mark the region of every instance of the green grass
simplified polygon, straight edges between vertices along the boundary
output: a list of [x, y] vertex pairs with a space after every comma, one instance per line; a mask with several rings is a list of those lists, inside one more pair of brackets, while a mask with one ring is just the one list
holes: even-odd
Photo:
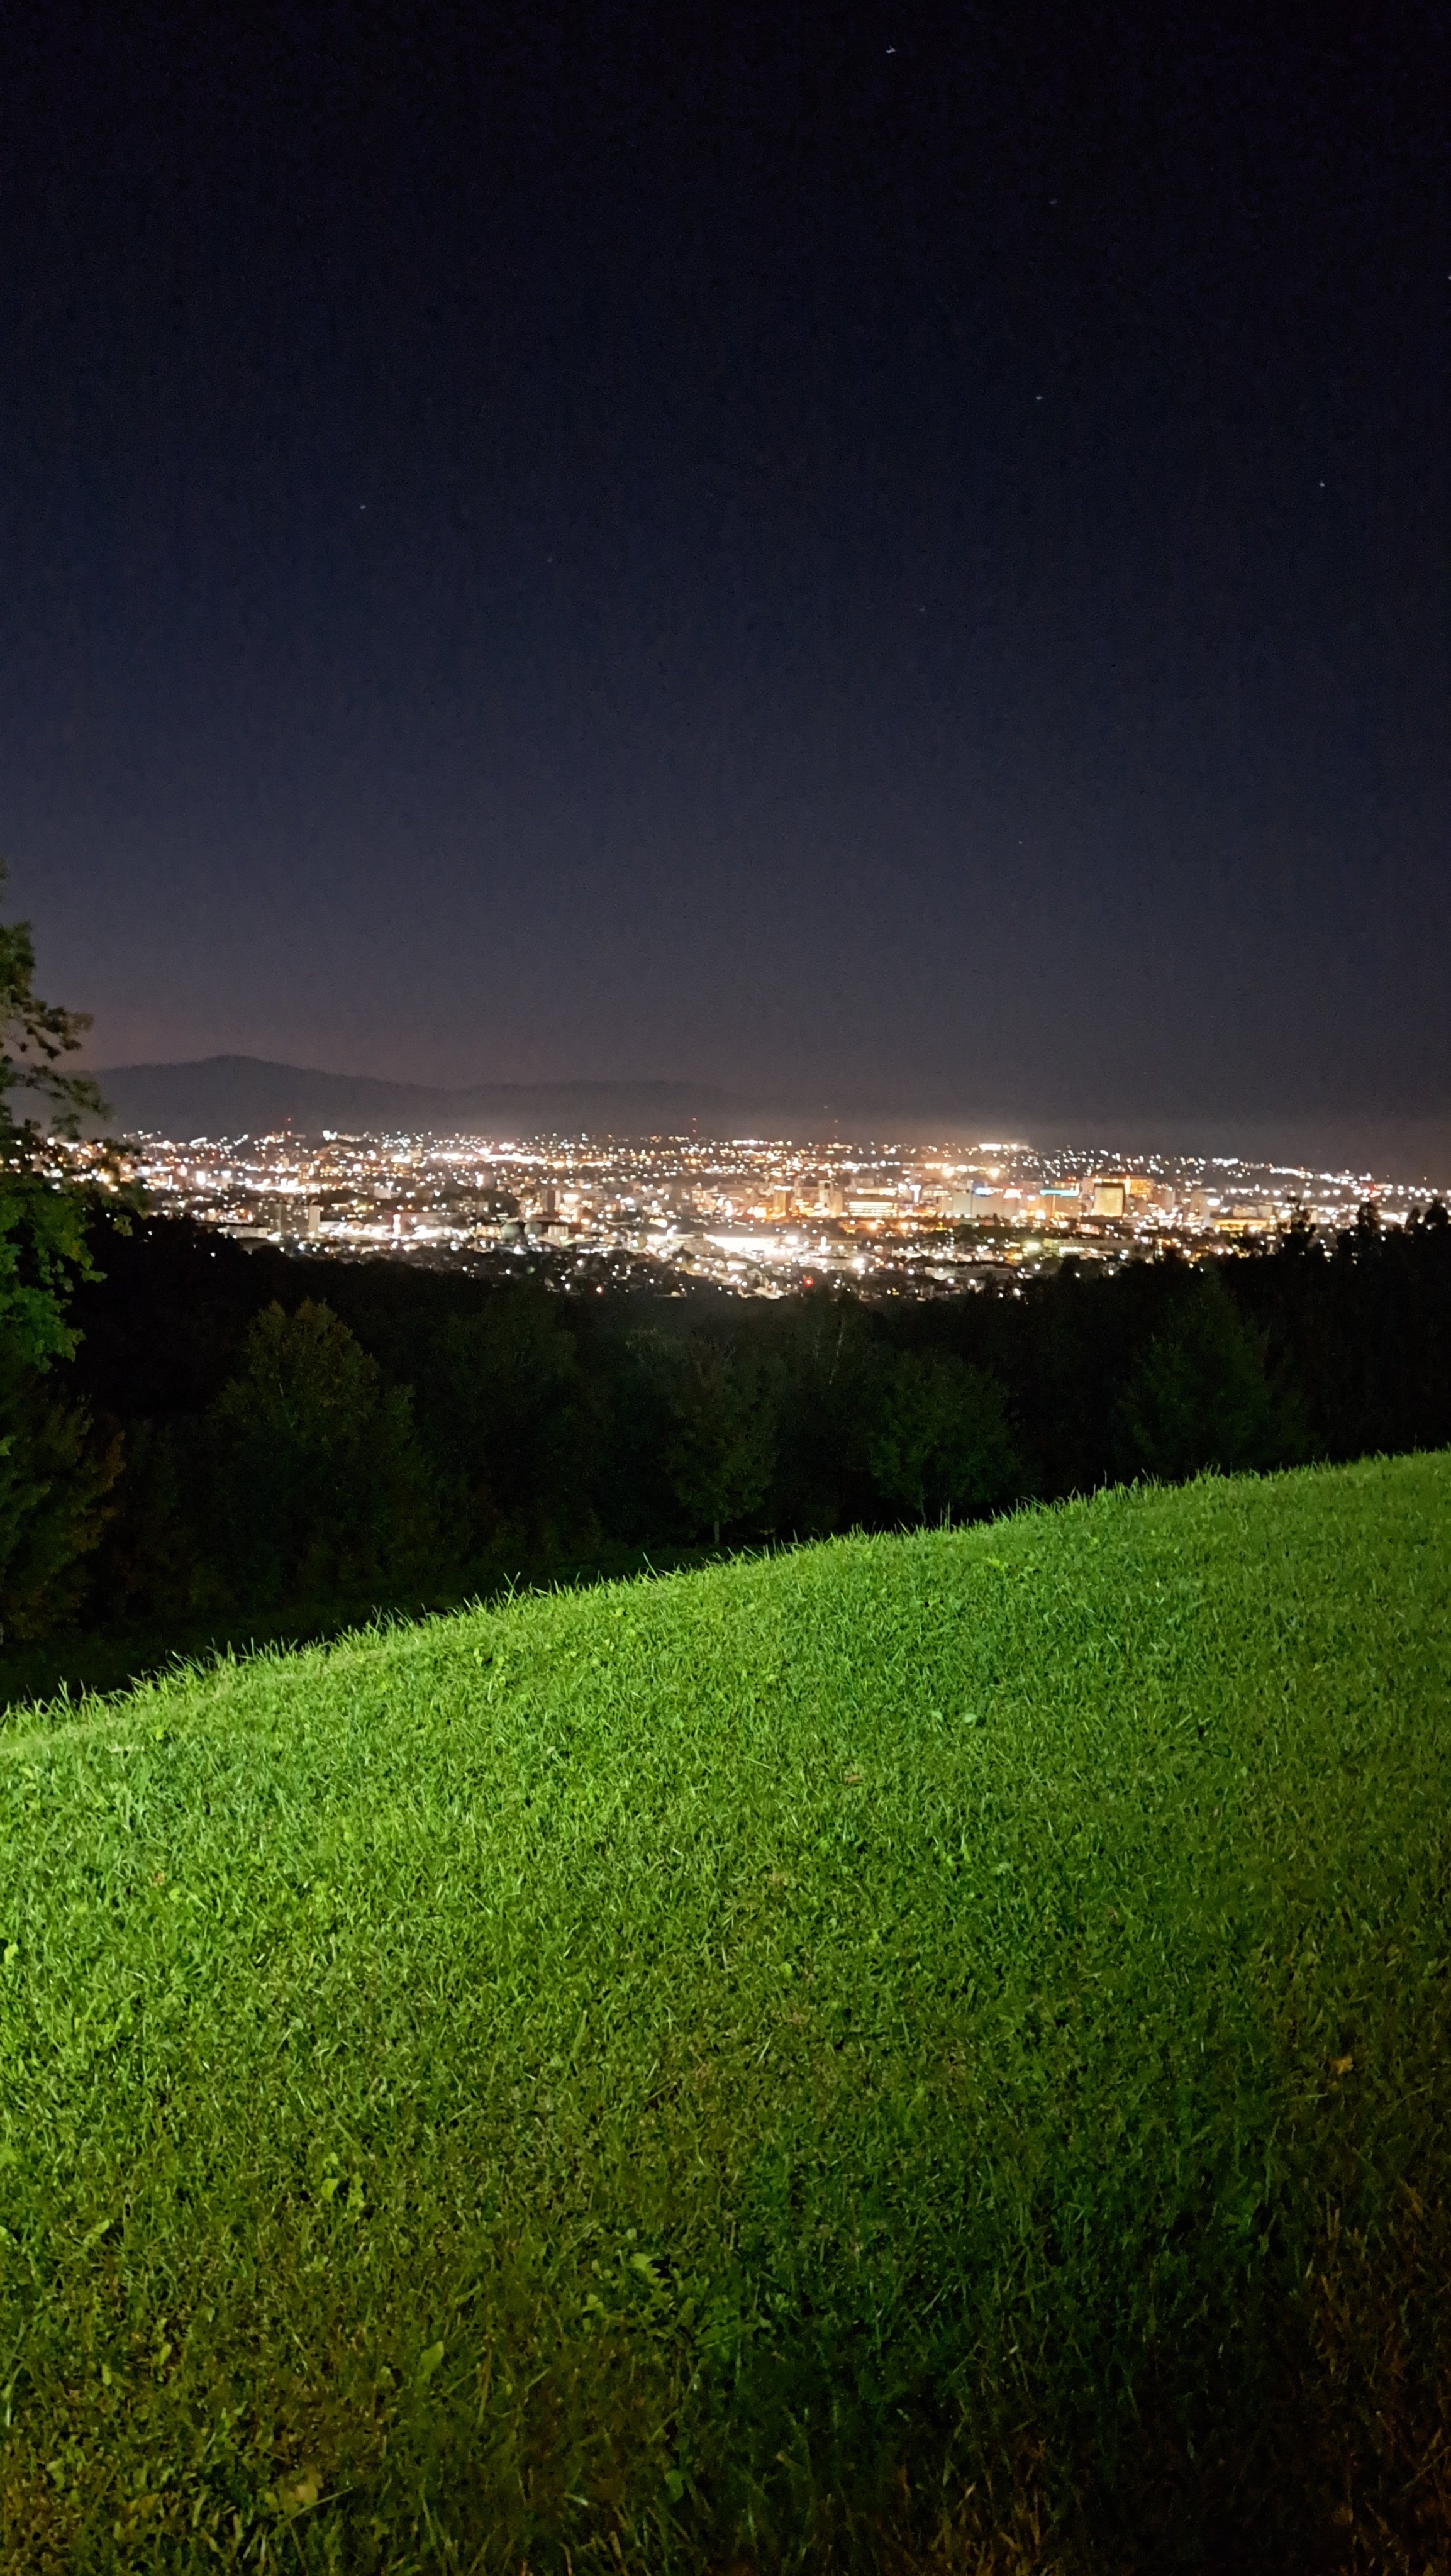
[[1451, 1681], [1451, 1457], [1101, 1498], [961, 1533], [844, 1541], [768, 1561], [522, 1602], [16, 1717], [0, 1740], [0, 2564], [12, 2568], [671, 2569], [1447, 2565], [1451, 2549], [1448, 1685]]
[[[377, 1598], [320, 1600], [272, 1613], [238, 1612], [179, 1627], [174, 1619], [126, 1629], [57, 1632], [40, 1639], [0, 1641], [0, 1727], [23, 1709], [63, 1697], [110, 1696], [154, 1679], [181, 1664], [212, 1663], [264, 1651], [291, 1652], [380, 1620], [420, 1619], [461, 1607], [463, 1595], [432, 1592], [379, 1605]], [[718, 1561], [719, 1550], [655, 1547], [652, 1551], [615, 1545], [586, 1560], [550, 1565], [551, 1589], [577, 1588]], [[531, 1583], [526, 1569], [503, 1570], [470, 1600], [511, 1598]]]

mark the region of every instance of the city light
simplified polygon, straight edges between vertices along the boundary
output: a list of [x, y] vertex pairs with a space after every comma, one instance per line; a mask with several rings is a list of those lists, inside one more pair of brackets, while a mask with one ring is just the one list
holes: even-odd
[[[150, 1209], [316, 1258], [384, 1257], [505, 1277], [530, 1268], [560, 1287], [708, 1283], [737, 1294], [776, 1296], [834, 1279], [888, 1294], [931, 1296], [993, 1286], [1010, 1288], [1065, 1259], [1113, 1265], [1173, 1248], [1191, 1258], [1274, 1237], [1295, 1220], [1327, 1233], [1347, 1225], [1370, 1198], [1382, 1224], [1401, 1224], [1433, 1191], [1378, 1182], [1368, 1174], [1245, 1162], [1230, 1156], [1114, 1155], [1099, 1147], [1045, 1153], [999, 1140], [914, 1146], [864, 1140], [826, 1145], [783, 1139], [534, 1137], [504, 1142], [467, 1137], [342, 1135], [127, 1140], [123, 1168]], [[73, 1169], [99, 1157], [94, 1145], [56, 1145]]]

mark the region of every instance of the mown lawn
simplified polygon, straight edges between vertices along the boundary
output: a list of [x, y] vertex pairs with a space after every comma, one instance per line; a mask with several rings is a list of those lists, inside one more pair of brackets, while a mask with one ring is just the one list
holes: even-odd
[[1451, 2033], [1451, 1457], [1113, 1496], [960, 1533], [842, 1542], [759, 1563], [519, 1603], [13, 1719], [0, 1740], [0, 2562], [6, 2568], [560, 2569], [1406, 2567], [1451, 2565]]

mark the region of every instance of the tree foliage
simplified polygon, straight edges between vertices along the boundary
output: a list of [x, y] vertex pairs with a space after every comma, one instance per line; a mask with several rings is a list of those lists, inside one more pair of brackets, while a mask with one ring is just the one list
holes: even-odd
[[[302, 1261], [157, 1218], [103, 1239], [106, 1276], [76, 1287], [77, 1352], [27, 1379], [28, 1457], [13, 1452], [14, 1504], [0, 1491], [0, 1535], [31, 1513], [40, 1567], [40, 1513], [70, 1499], [78, 1545], [106, 1519], [99, 1546], [53, 1589], [53, 1618], [180, 1635], [201, 1618], [296, 1617], [315, 1627], [384, 1604], [433, 1601], [696, 1549], [966, 1518], [1139, 1475], [1161, 1478], [1451, 1444], [1451, 1221], [1435, 1207], [1405, 1230], [1366, 1223], [1325, 1244], [1300, 1225], [1266, 1252], [1196, 1264], [1171, 1258], [1100, 1269], [1065, 1265], [1017, 1294], [881, 1304], [825, 1292], [771, 1303], [559, 1296], [537, 1277], [499, 1285], [383, 1264]], [[91, 1500], [60, 1471], [77, 1409], [124, 1428], [126, 1468]], [[37, 1397], [72, 1408], [71, 1427], [41, 1428]]]
[[0, 1341], [21, 1365], [41, 1369], [74, 1350], [74, 1332], [67, 1319], [68, 1298], [77, 1279], [91, 1275], [86, 1239], [87, 1202], [81, 1191], [65, 1185], [46, 1149], [48, 1136], [75, 1136], [82, 1116], [103, 1109], [94, 1079], [63, 1070], [63, 1059], [80, 1048], [90, 1017], [44, 1002], [35, 990], [35, 957], [29, 923], [0, 924]]
[[898, 1353], [879, 1371], [863, 1427], [865, 1458], [874, 1484], [888, 1510], [910, 1523], [977, 1517], [1011, 1498], [1019, 1476], [1001, 1385], [992, 1376], [951, 1353]]
[[305, 1299], [290, 1317], [275, 1301], [256, 1317], [248, 1331], [240, 1371], [221, 1391], [205, 1425], [202, 1466], [206, 1532], [198, 1590], [232, 1606], [270, 1609], [291, 1599], [357, 1599], [427, 1583], [434, 1532], [428, 1481], [415, 1433], [410, 1390], [384, 1387], [379, 1366], [327, 1304]]
[[51, 1400], [38, 1382], [75, 1352], [79, 1338], [69, 1310], [77, 1284], [98, 1277], [87, 1246], [89, 1199], [56, 1162], [53, 1138], [75, 1136], [82, 1115], [101, 1111], [100, 1095], [91, 1077], [64, 1070], [64, 1059], [78, 1049], [90, 1019], [43, 1000], [35, 990], [35, 959], [29, 923], [0, 923], [0, 1609], [13, 1634], [30, 1635], [64, 1614], [79, 1595], [78, 1562], [100, 1539], [107, 1497], [121, 1469], [121, 1444], [114, 1434], [96, 1443], [84, 1404]]
[[775, 1462], [776, 1432], [774, 1409], [761, 1367], [729, 1339], [695, 1332], [682, 1343], [662, 1343], [668, 1419], [662, 1460], [689, 1540], [709, 1534], [712, 1545], [719, 1546], [723, 1529], [749, 1528], [767, 1500]]
[[6, 1634], [25, 1641], [65, 1625], [85, 1598], [86, 1559], [101, 1540], [124, 1456], [119, 1431], [97, 1440], [85, 1405], [58, 1401], [35, 1375], [0, 1389], [0, 1407], [6, 1427], [0, 1438], [0, 1586]]
[[1126, 1471], [1167, 1482], [1181, 1481], [1209, 1468], [1227, 1472], [1262, 1469], [1283, 1460], [1285, 1443], [1266, 1376], [1260, 1339], [1239, 1315], [1218, 1271], [1202, 1268], [1185, 1276], [1182, 1292], [1164, 1328], [1153, 1336], [1129, 1379], [1120, 1401], [1119, 1420]]

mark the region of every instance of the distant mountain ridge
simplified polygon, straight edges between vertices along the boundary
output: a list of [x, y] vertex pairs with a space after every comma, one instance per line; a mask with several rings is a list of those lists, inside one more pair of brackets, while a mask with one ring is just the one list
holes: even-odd
[[635, 1138], [696, 1130], [705, 1137], [776, 1135], [934, 1140], [1031, 1135], [1040, 1147], [1095, 1144], [1106, 1156], [1147, 1151], [1242, 1154], [1250, 1159], [1379, 1172], [1379, 1176], [1451, 1186], [1451, 1116], [1434, 1100], [1420, 1117], [1334, 1114], [1268, 1105], [1253, 1119], [1233, 1107], [1217, 1116], [1178, 1108], [1162, 1116], [1084, 1101], [1066, 1119], [1063, 1106], [1036, 1098], [1028, 1080], [1016, 1106], [1004, 1106], [1006, 1080], [967, 1114], [949, 1099], [881, 1100], [844, 1085], [832, 1101], [726, 1089], [678, 1080], [478, 1084], [453, 1088], [338, 1074], [239, 1055], [218, 1055], [194, 1061], [109, 1067], [95, 1075], [111, 1113], [101, 1126], [113, 1133], [147, 1132], [173, 1140], [294, 1132], [469, 1134], [500, 1141], [554, 1133]]
[[171, 1139], [274, 1133], [289, 1126], [300, 1135], [320, 1132], [473, 1134], [501, 1139], [553, 1131], [631, 1136], [684, 1132], [693, 1120], [710, 1129], [736, 1105], [728, 1094], [711, 1086], [675, 1081], [499, 1083], [447, 1088], [327, 1072], [238, 1055], [219, 1055], [189, 1062], [129, 1065], [99, 1069], [95, 1076], [107, 1105], [106, 1128], [119, 1133], [147, 1132]]

